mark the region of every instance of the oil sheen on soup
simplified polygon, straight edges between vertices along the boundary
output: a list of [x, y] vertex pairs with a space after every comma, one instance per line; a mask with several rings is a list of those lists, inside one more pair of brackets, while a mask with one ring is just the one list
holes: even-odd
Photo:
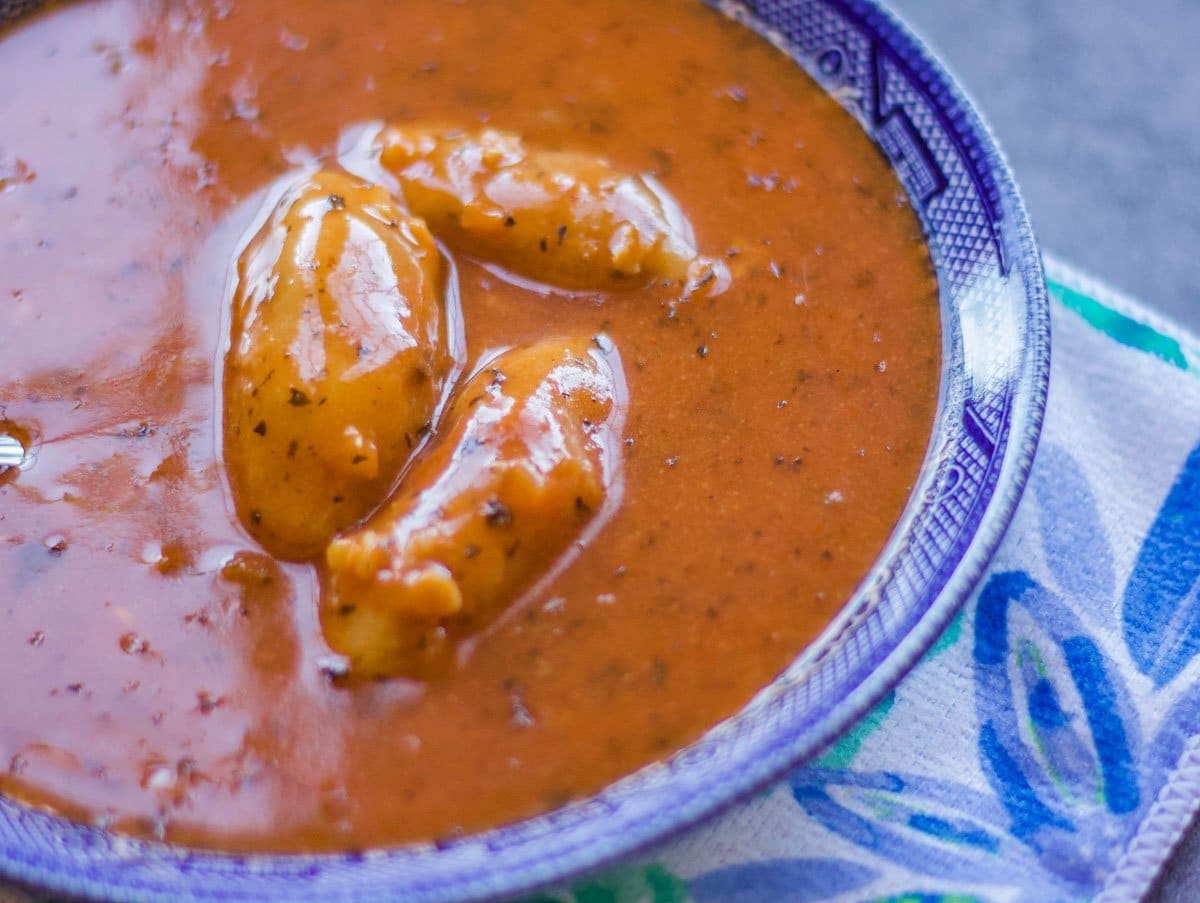
[[28, 447], [24, 465], [0, 472], [0, 785], [7, 795], [126, 833], [230, 850], [351, 850], [473, 832], [563, 805], [686, 745], [768, 685], [823, 629], [868, 572], [904, 508], [925, 455], [938, 395], [941, 341], [936, 282], [919, 223], [889, 166], [857, 124], [778, 50], [696, 0], [585, 0], [562, 9], [543, 1], [87, 0], [54, 6], [0, 33], [0, 100], [0, 428]]

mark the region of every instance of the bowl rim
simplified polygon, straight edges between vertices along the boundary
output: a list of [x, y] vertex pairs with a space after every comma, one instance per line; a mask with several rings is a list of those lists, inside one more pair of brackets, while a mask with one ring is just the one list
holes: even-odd
[[[364, 853], [288, 854], [232, 854], [124, 838], [0, 797], [0, 874], [14, 880], [74, 896], [136, 901], [266, 899], [357, 900], [365, 896], [396, 895], [419, 901], [490, 899], [522, 893], [598, 868], [661, 842], [719, 813], [813, 756], [847, 730], [905, 676], [955, 616], [975, 588], [1012, 520], [1031, 468], [1044, 416], [1049, 382], [1049, 304], [1040, 251], [1019, 189], [989, 126], [948, 68], [882, 0], [820, 0], [875, 37], [934, 97], [947, 126], [981, 152], [973, 172], [1002, 209], [1012, 257], [1010, 273], [1019, 274], [1025, 307], [1024, 338], [1013, 372], [1010, 417], [1001, 463], [940, 588], [900, 641], [884, 653], [848, 694], [834, 701], [812, 728], [802, 729], [795, 714], [791, 732], [778, 725], [750, 744], [755, 755], [719, 764], [722, 780], [713, 784], [708, 773], [730, 728], [747, 710], [787, 690], [772, 684], [745, 708], [663, 762], [649, 765], [593, 796], [542, 815], [442, 844], [418, 844]], [[809, 648], [834, 641], [830, 629]], [[869, 590], [869, 578], [845, 607]], [[706, 0], [730, 13], [729, 3]], [[875, 574], [886, 551], [871, 569]]]

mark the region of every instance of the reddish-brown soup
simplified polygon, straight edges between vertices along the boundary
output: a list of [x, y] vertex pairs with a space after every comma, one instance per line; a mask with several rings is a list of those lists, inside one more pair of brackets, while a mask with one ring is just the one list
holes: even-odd
[[[27, 466], [0, 479], [0, 786], [13, 797], [131, 833], [226, 849], [316, 850], [360, 848], [473, 831], [560, 806], [679, 748], [746, 703], [820, 632], [866, 574], [901, 513], [924, 457], [938, 392], [940, 333], [935, 281], [918, 222], [890, 168], [854, 121], [775, 48], [695, 0], [586, 0], [564, 7], [547, 1], [91, 0], [55, 7], [0, 34], [0, 85], [0, 123], [0, 425], [30, 446]], [[505, 128], [545, 147], [598, 155], [629, 172], [654, 174], [693, 222], [700, 251], [724, 261], [732, 277], [727, 291], [681, 302], [678, 286], [611, 292], [547, 293], [455, 254], [466, 342], [466, 368], [495, 350], [556, 334], [606, 334], [619, 349], [628, 385], [620, 506], [569, 564], [483, 631], [451, 671], [428, 681], [390, 679], [344, 684], [330, 679], [318, 611], [319, 577], [312, 563], [258, 563], [250, 579], [231, 563], [260, 550], [238, 522], [221, 462], [221, 379], [234, 263], [273, 183], [301, 166], [334, 161], [370, 121], [448, 121]]]

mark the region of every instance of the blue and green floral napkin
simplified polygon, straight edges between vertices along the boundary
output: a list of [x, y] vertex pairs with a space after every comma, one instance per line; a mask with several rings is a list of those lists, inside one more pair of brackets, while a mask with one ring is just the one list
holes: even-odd
[[1200, 341], [1128, 299], [1050, 260], [1053, 334], [1051, 389], [1045, 429], [1027, 492], [988, 574], [960, 615], [912, 673], [836, 745], [765, 792], [631, 864], [526, 900], [586, 903], [795, 903], [833, 900], [918, 903], [992, 901], [1138, 900], [1151, 886], [1200, 801]]

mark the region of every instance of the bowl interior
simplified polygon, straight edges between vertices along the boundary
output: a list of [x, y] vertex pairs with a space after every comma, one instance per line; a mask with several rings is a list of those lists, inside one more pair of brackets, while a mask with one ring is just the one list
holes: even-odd
[[[645, 768], [592, 797], [549, 814], [442, 845], [415, 846], [366, 854], [309, 856], [235, 856], [185, 850], [115, 836], [0, 799], [0, 873], [55, 891], [108, 898], [157, 900], [285, 898], [329, 901], [377, 896], [432, 901], [509, 895], [584, 870], [638, 849], [711, 814], [819, 751], [893, 686], [934, 640], [971, 591], [1008, 524], [1030, 468], [1044, 410], [1049, 350], [1047, 302], [1039, 252], [1011, 175], [989, 132], [965, 96], [931, 55], [894, 17], [870, 0], [750, 0], [714, 4], [792, 57], [855, 116], [891, 161], [923, 223], [939, 279], [944, 342], [939, 412], [922, 476], [889, 545], [841, 614], [791, 667], [737, 714], [667, 761]], [[0, 0], [0, 22], [38, 6], [37, 0]]]

